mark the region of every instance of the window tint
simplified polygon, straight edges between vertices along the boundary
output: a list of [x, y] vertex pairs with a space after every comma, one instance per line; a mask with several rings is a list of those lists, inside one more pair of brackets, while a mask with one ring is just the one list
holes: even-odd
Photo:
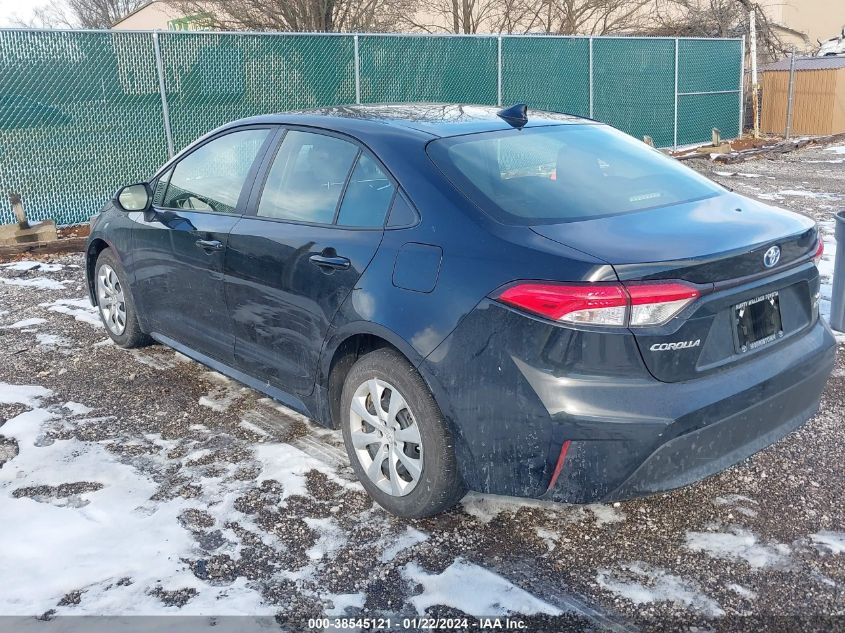
[[229, 133], [202, 146], [181, 160], [173, 169], [162, 206], [180, 209], [190, 209], [228, 213], [234, 212], [242, 189], [250, 169], [263, 143], [270, 131], [266, 129], [256, 129]]
[[416, 213], [402, 194], [398, 194], [395, 198], [390, 212], [390, 216], [387, 225], [389, 228], [398, 227], [405, 227], [410, 226], [416, 223], [418, 219]]
[[272, 165], [258, 207], [257, 216], [327, 224], [333, 222], [338, 202], [358, 151], [357, 145], [333, 137], [297, 131], [289, 131], [286, 135]]
[[350, 178], [340, 208], [337, 223], [341, 225], [360, 227], [379, 227], [383, 226], [386, 214], [393, 198], [394, 188], [392, 183], [371, 157], [362, 153], [359, 158]]
[[606, 126], [588, 124], [553, 126], [475, 134], [437, 140], [429, 144], [427, 151], [438, 166], [457, 187], [483, 210], [504, 222], [522, 224], [558, 223], [626, 213], [656, 207], [664, 207], [716, 195], [723, 191], [720, 187], [676, 161], [620, 132]]

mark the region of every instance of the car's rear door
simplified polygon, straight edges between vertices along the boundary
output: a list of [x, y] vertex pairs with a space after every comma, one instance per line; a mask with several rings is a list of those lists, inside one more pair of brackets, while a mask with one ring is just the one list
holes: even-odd
[[147, 330], [224, 363], [231, 364], [233, 359], [234, 337], [229, 322], [223, 282], [223, 264], [229, 232], [243, 213], [256, 170], [277, 128], [266, 126], [253, 126], [224, 132], [193, 149], [162, 174], [156, 183], [153, 210], [139, 218], [133, 234], [133, 249], [135, 253], [135, 296]]
[[230, 232], [225, 265], [226, 289], [235, 341], [235, 363], [239, 369], [289, 393], [308, 394], [312, 388], [320, 351], [333, 316], [372, 259], [382, 239], [385, 219], [397, 189], [377, 160], [352, 139], [325, 132], [289, 129], [257, 178], [248, 214]]

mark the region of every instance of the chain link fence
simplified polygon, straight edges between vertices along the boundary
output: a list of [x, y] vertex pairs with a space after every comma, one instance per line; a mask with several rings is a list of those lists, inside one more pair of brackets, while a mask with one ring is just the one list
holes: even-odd
[[727, 139], [740, 135], [744, 41], [715, 39], [522, 36], [458, 36], [177, 32], [59, 31], [0, 29], [0, 223], [14, 221], [6, 194], [21, 193], [30, 219], [53, 218], [60, 226], [87, 221], [121, 184], [146, 179], [172, 154], [206, 132], [228, 121], [258, 114], [341, 104], [420, 101], [495, 104], [527, 103], [530, 109], [566, 112], [605, 121], [638, 138], [649, 135], [659, 148], [709, 141], [713, 126]]

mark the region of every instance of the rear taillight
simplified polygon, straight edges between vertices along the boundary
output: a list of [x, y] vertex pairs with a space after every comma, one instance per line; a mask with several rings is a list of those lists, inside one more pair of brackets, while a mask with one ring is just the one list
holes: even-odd
[[657, 326], [667, 322], [701, 295], [695, 287], [680, 282], [632, 283], [625, 285], [617, 283], [568, 284], [526, 282], [511, 285], [495, 298], [509, 305], [550, 319], [566, 323], [601, 326], [632, 327]]
[[506, 289], [497, 298], [503, 302], [553, 320], [575, 323], [624, 326], [628, 299], [621, 284], [565, 285], [561, 284], [521, 283]]
[[814, 263], [818, 266], [821, 260], [824, 253], [824, 243], [823, 239], [820, 235], [819, 237], [817, 249], [813, 258]]
[[683, 283], [671, 282], [669, 283], [641, 284], [631, 284], [626, 287], [631, 299], [631, 308], [629, 322], [629, 326], [651, 326], [666, 323], [690, 303], [700, 297], [700, 292], [696, 289]]

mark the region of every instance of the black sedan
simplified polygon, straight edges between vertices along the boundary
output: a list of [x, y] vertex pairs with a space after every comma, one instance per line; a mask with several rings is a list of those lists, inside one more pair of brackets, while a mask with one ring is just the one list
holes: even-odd
[[836, 343], [819, 314], [819, 275], [815, 264], [824, 246], [810, 219], [743, 198], [607, 125], [567, 115], [452, 105], [408, 104], [338, 108], [252, 118], [227, 124], [193, 143], [145, 182], [124, 187], [94, 221], [86, 255], [90, 294], [113, 340], [124, 348], [161, 342], [282, 402], [326, 426], [341, 428], [352, 465], [369, 494], [389, 511], [411, 518], [438, 513], [454, 505], [468, 490], [576, 502], [622, 499], [678, 487], [717, 472], [785, 436], [814, 414], [833, 363]]

